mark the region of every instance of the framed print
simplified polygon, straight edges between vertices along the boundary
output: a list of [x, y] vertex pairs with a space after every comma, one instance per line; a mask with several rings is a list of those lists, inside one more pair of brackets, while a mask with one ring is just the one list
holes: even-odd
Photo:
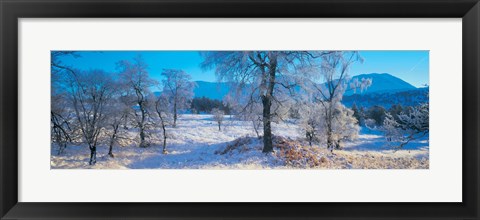
[[237, 2], [233, 1], [76, 1], [40, 1], [2, 1], [1, 80], [1, 219], [150, 218], [243, 218], [250, 219], [275, 218], [352, 219], [369, 218], [402, 219], [478, 219], [478, 77], [479, 1], [302, 1]]

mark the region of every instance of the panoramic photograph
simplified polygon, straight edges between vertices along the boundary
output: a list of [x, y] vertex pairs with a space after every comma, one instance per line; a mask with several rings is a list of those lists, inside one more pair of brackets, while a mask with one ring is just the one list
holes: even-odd
[[257, 170], [280, 169], [429, 169], [429, 51], [398, 50], [358, 51], [271, 51], [51, 51], [51, 128], [50, 169], [232, 169]]

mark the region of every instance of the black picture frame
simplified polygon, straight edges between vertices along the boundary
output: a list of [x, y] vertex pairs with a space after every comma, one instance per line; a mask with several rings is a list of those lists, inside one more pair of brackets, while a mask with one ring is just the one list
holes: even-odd
[[[99, 1], [87, 0], [0, 0], [1, 30], [0, 49], [1, 53], [0, 96], [0, 176], [0, 219], [157, 219], [189, 219], [193, 218], [212, 219], [299, 219], [303, 218], [316, 219], [479, 219], [479, 105], [479, 100], [480, 6], [477, 0], [289, 0], [157, 0], [121, 0], [115, 1], [103, 0]], [[463, 171], [463, 202], [459, 203], [28, 203], [18, 202], [18, 66], [18, 18], [67, 18], [174, 17], [210, 17], [215, 18], [238, 17], [284, 17], [288, 18], [299, 17], [355, 17], [386, 18], [397, 17], [420, 18], [438, 18], [451, 17], [462, 18], [463, 73], [457, 77], [462, 77], [463, 125], [462, 141]]]

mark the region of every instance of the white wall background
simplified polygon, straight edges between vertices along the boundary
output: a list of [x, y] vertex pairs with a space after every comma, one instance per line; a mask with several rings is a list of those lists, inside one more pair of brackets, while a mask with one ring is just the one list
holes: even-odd
[[[462, 144], [461, 80], [462, 76], [461, 19], [31, 19], [19, 19], [19, 117], [19, 202], [172, 202], [195, 201], [263, 201], [280, 202], [284, 201], [323, 202], [462, 202], [461, 150]], [[50, 50], [242, 50], [430, 50], [430, 170], [50, 170]], [[258, 33], [265, 33], [265, 37], [258, 37]]]

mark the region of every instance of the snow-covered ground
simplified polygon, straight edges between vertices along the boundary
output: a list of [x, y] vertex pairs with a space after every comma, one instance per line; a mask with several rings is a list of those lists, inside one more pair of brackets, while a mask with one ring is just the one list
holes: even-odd
[[[167, 150], [169, 154], [163, 154], [160, 144], [145, 148], [140, 148], [132, 145], [123, 147], [119, 146], [114, 147], [114, 159], [107, 155], [108, 147], [103, 145], [97, 148], [97, 163], [92, 166], [88, 165], [89, 155], [89, 150], [87, 146], [68, 146], [62, 155], [57, 155], [57, 150], [55, 146], [51, 149], [51, 169], [62, 169], [76, 168], [85, 169], [212, 169], [250, 169], [295, 168], [288, 165], [278, 148], [274, 154], [265, 154], [261, 152], [262, 146], [261, 140], [257, 139], [254, 131], [251, 122], [239, 121], [227, 116], [222, 127], [222, 131], [218, 131], [218, 126], [211, 115], [180, 115], [176, 128], [168, 128]], [[322, 165], [317, 168], [335, 169], [342, 168], [428, 168], [429, 149], [428, 144], [428, 136], [410, 143], [402, 150], [394, 151], [389, 148], [380, 132], [362, 128], [359, 138], [353, 142], [346, 143], [344, 150], [338, 150], [332, 155], [321, 146], [314, 146], [315, 152], [322, 160]], [[273, 132], [275, 136], [283, 137], [293, 141], [302, 139], [298, 128], [295, 124], [287, 122], [273, 124]], [[244, 138], [242, 144], [231, 151], [227, 151], [228, 146], [234, 145], [239, 138]], [[373, 157], [374, 161], [369, 163], [381, 163], [377, 166], [365, 165], [365, 161], [371, 161]], [[363, 162], [357, 163], [357, 158]]]

